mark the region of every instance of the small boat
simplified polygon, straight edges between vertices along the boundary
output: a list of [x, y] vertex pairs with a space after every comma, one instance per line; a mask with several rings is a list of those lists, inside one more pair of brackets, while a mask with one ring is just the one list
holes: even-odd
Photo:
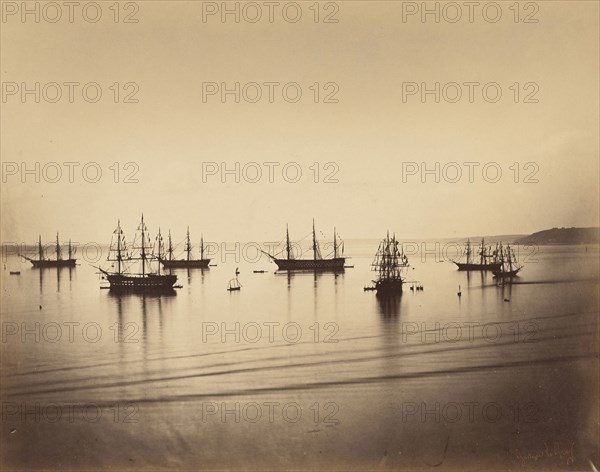
[[354, 268], [354, 265], [345, 265], [344, 268]]
[[462, 296], [461, 288], [460, 284], [458, 290], [457, 294], [459, 298], [460, 297]]
[[377, 287], [375, 286], [365, 286], [364, 289], [364, 291], [373, 291], [377, 290]]
[[10, 271], [9, 274], [12, 275], [20, 275], [20, 271]]
[[236, 275], [236, 278], [230, 280], [228, 286], [227, 290], [231, 292], [232, 291], [238, 291], [241, 289], [241, 285], [239, 282]]
[[253, 270], [253, 273], [265, 273], [268, 271], [264, 270]]

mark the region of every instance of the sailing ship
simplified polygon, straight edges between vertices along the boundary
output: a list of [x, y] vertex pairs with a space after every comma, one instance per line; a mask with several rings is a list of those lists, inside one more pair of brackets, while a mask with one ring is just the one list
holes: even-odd
[[518, 264], [515, 254], [513, 249], [508, 244], [505, 249], [500, 244], [499, 255], [501, 267], [497, 270], [493, 271], [494, 277], [501, 278], [508, 278], [517, 276], [518, 272], [524, 267]]
[[163, 257], [162, 252], [159, 256], [159, 259], [164, 268], [208, 268], [211, 259], [205, 258], [205, 251], [203, 237], [201, 237], [200, 248], [200, 259], [192, 259], [192, 246], [190, 238], [189, 228], [188, 226], [186, 236], [186, 241], [184, 250], [186, 255], [185, 259], [173, 259], [173, 251], [174, 253], [170, 231], [168, 238], [168, 248], [167, 252], [168, 258]]
[[[124, 236], [119, 221], [117, 227], [113, 233], [115, 236], [111, 244], [107, 260], [116, 263], [116, 270], [110, 271], [98, 268], [108, 281], [111, 290], [136, 291], [172, 291], [177, 280], [177, 275], [165, 275], [160, 273], [160, 262], [155, 273], [151, 267], [152, 261], [158, 261], [158, 257], [154, 253], [150, 244], [147, 228], [142, 214], [141, 222], [138, 228], [140, 235], [140, 243], [136, 246], [135, 238], [132, 248], [135, 252], [133, 255], [129, 254]], [[128, 266], [131, 261], [140, 261], [141, 273], [130, 273]]]
[[61, 267], [76, 267], [76, 259], [72, 257], [74, 254], [70, 239], [68, 245], [68, 255], [67, 259], [62, 259], [62, 251], [59, 240], [59, 236], [57, 232], [56, 241], [56, 259], [50, 259], [45, 257], [40, 234], [38, 242], [38, 259], [34, 259], [24, 255], [21, 255], [23, 258], [31, 262], [34, 268]]
[[470, 240], [467, 240], [465, 248], [466, 262], [451, 261], [456, 264], [459, 270], [464, 271], [474, 271], [478, 270], [480, 271], [489, 270], [493, 271], [501, 269], [501, 262], [499, 261], [498, 246], [494, 251], [490, 246], [486, 246], [485, 243], [484, 238], [482, 238], [479, 250], [476, 254], [480, 257], [478, 261], [473, 258], [473, 252]]
[[376, 290], [377, 295], [392, 295], [401, 294], [404, 281], [401, 272], [409, 266], [408, 259], [404, 253], [394, 235], [390, 238], [388, 231], [386, 238], [380, 242], [375, 258], [372, 264], [372, 270], [378, 273], [377, 279], [373, 281], [374, 285], [370, 288]]
[[343, 242], [338, 242], [338, 238], [335, 227], [333, 238], [333, 252], [332, 257], [323, 257], [316, 236], [315, 225], [313, 218], [312, 237], [312, 248], [313, 258], [297, 259], [294, 256], [290, 240], [288, 227], [286, 226], [285, 258], [278, 258], [266, 252], [261, 250], [265, 254], [275, 262], [279, 270], [292, 271], [312, 270], [313, 271], [343, 271], [346, 258], [342, 257], [344, 246]]

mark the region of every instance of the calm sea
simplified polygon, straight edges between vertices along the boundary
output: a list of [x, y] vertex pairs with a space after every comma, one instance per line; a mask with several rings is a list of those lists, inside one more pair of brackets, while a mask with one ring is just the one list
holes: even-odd
[[[405, 290], [400, 298], [382, 301], [364, 287], [373, 277], [370, 266], [378, 241], [346, 242], [349, 268], [342, 274], [277, 274], [275, 265], [264, 258], [254, 264], [220, 253], [209, 270], [176, 270], [181, 286], [172, 296], [115, 295], [105, 288], [95, 269], [85, 262], [74, 269], [34, 269], [10, 256], [1, 271], [2, 292], [2, 467], [14, 469], [97, 469], [110, 466], [119, 469], [335, 469], [415, 469], [474, 470], [491, 469], [589, 470], [589, 459], [598, 465], [598, 380], [599, 246], [545, 246], [536, 251], [518, 247], [525, 268], [513, 284], [499, 286], [489, 273], [460, 273], [435, 244], [412, 246]], [[237, 267], [242, 288], [238, 293], [225, 290]], [[414, 282], [424, 290], [409, 290]]]

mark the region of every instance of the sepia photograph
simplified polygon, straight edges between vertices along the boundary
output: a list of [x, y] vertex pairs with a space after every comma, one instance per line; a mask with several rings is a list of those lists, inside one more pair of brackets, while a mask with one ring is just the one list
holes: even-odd
[[2, 254], [0, 277], [0, 468], [4, 471], [165, 471], [574, 471], [599, 472], [600, 463], [600, 0], [401, 1], [393, 0], [202, 1], [190, 0], [0, 1], [0, 239]]

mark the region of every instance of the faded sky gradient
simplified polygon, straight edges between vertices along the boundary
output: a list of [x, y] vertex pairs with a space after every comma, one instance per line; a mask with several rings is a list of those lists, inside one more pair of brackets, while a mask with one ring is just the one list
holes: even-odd
[[[276, 16], [275, 23], [222, 23], [214, 17], [202, 23], [202, 2], [151, 2], [139, 2], [138, 24], [99, 22], [22, 23], [11, 18], [1, 24], [1, 76], [3, 82], [99, 82], [106, 96], [97, 104], [88, 104], [77, 95], [75, 103], [21, 103], [18, 97], [9, 97], [1, 112], [1, 153], [3, 162], [99, 162], [105, 173], [99, 184], [86, 183], [78, 172], [72, 185], [64, 177], [60, 183], [22, 183], [13, 175], [1, 186], [2, 240], [34, 242], [39, 232], [50, 242], [57, 230], [76, 241], [108, 241], [119, 217], [127, 233], [133, 232], [142, 210], [154, 235], [158, 226], [182, 237], [188, 223], [196, 240], [201, 232], [210, 240], [280, 240], [288, 221], [292, 232], [301, 238], [310, 230], [311, 218], [329, 235], [334, 224], [345, 238], [379, 237], [389, 227], [401, 238], [427, 238], [490, 234], [528, 233], [557, 226], [597, 226], [599, 222], [599, 3], [593, 1], [539, 2], [538, 24], [514, 23], [505, 1], [502, 20], [494, 24], [481, 20], [422, 24], [415, 16], [403, 24], [401, 2], [339, 2], [338, 24], [313, 23], [307, 3], [303, 3], [305, 19], [293, 25]], [[275, 103], [221, 103], [215, 96], [202, 103], [202, 82], [300, 82], [305, 95], [299, 104], [285, 103], [278, 94]], [[278, 173], [275, 182], [224, 184], [215, 176], [202, 183], [202, 162], [300, 162], [306, 176], [297, 184], [286, 183]], [[402, 82], [498, 82], [506, 95], [496, 104], [487, 103], [477, 94], [475, 103], [422, 103], [415, 96], [402, 103]], [[486, 183], [477, 172], [475, 183], [421, 183], [416, 176], [402, 183], [402, 162], [498, 162], [505, 173], [498, 184]], [[138, 184], [113, 183], [108, 167], [115, 161], [139, 163]], [[108, 87], [114, 82], [138, 82], [138, 104], [113, 103]], [[339, 84], [338, 104], [312, 103], [311, 83], [332, 81]], [[339, 165], [338, 184], [313, 183], [309, 165], [333, 161]], [[537, 82], [539, 104], [514, 103], [508, 87], [514, 83]], [[513, 183], [510, 164], [538, 163], [538, 184]]]

